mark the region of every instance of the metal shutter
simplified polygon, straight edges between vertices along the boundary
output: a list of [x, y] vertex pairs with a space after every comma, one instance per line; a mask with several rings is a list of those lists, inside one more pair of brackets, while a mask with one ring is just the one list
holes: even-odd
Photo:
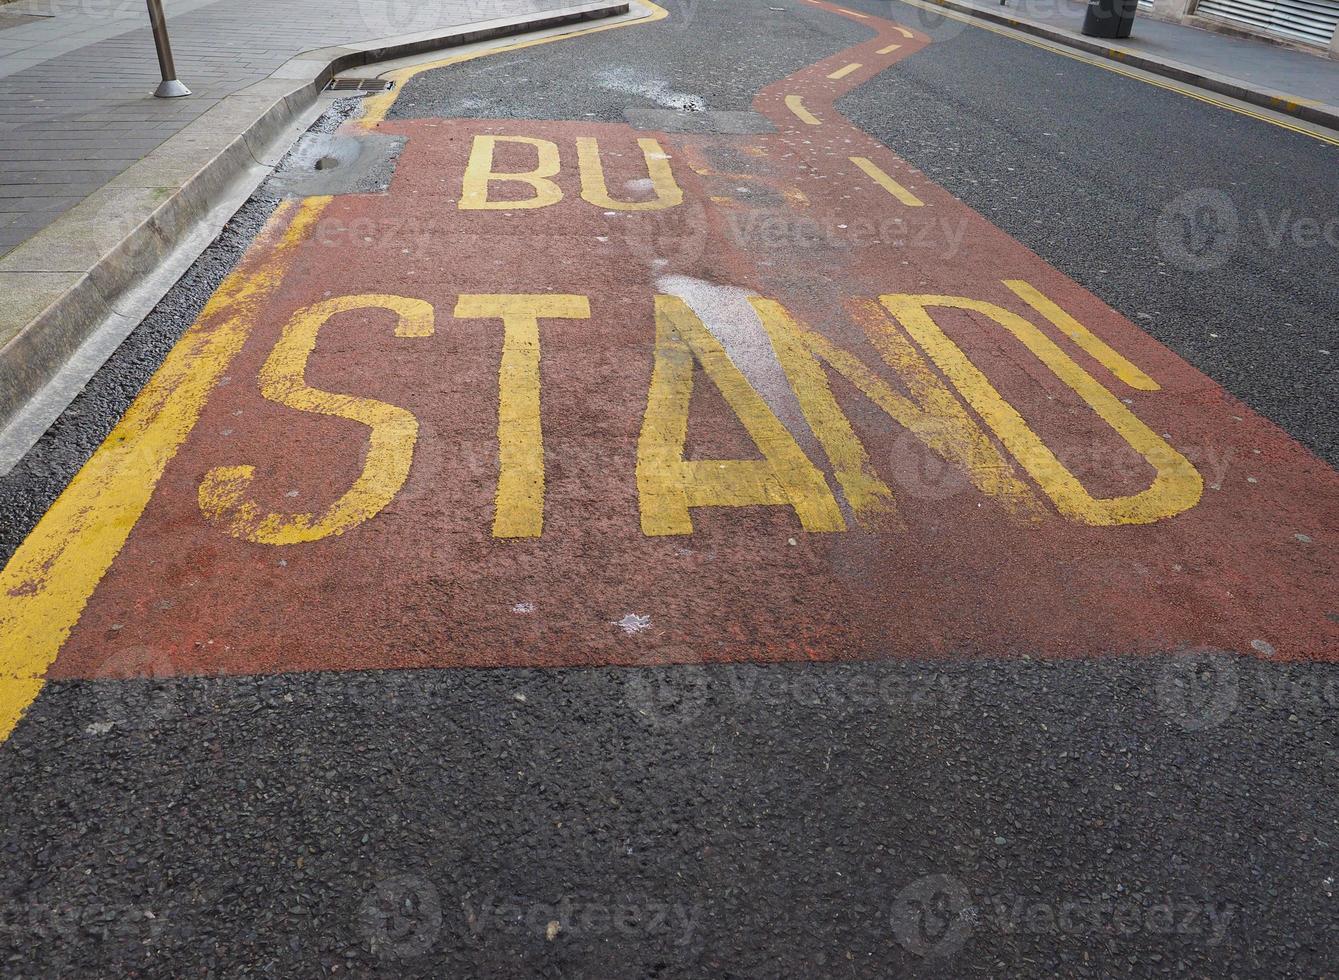
[[1329, 44], [1339, 22], [1339, 0], [1200, 0], [1194, 11], [1249, 25], [1280, 35], [1322, 45]]

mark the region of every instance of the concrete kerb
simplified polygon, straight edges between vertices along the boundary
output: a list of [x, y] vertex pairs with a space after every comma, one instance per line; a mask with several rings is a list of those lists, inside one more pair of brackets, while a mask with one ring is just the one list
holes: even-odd
[[0, 289], [7, 299], [0, 307], [0, 475], [12, 468], [126, 336], [173, 285], [310, 124], [318, 96], [334, 75], [377, 62], [627, 13], [629, 0], [603, 0], [527, 15], [304, 52], [267, 77], [225, 99], [166, 142], [0, 260]]
[[1289, 115], [1323, 127], [1339, 130], [1339, 107], [1300, 98], [1292, 94], [1260, 86], [1250, 86], [1238, 80], [1180, 62], [1144, 54], [1131, 47], [1115, 46], [1039, 22], [952, 0], [908, 0], [920, 6], [938, 6], [1007, 27], [1136, 68], [1176, 80], [1250, 104]]

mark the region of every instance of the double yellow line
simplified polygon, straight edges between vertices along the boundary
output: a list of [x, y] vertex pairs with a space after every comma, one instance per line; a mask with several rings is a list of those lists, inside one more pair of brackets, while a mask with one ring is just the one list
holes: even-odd
[[[1060, 43], [1030, 36], [1018, 29], [995, 24], [978, 17], [961, 13], [938, 3], [919, 0], [899, 0], [905, 3], [998, 35], [1114, 73], [1147, 84], [1333, 145], [1339, 145], [1339, 135], [1298, 125], [1278, 117], [1260, 112], [1240, 103], [1224, 101], [1196, 90], [1188, 84], [1162, 79], [1148, 73], [1132, 71], [1115, 64], [1112, 60], [1067, 47]], [[1296, 99], [1295, 103], [1302, 104], [1307, 100]]]
[[524, 49], [557, 41], [635, 25], [643, 25], [665, 19], [669, 11], [650, 0], [632, 0], [633, 4], [647, 8], [647, 13], [640, 17], [566, 31], [493, 47], [488, 47], [394, 70], [379, 76], [395, 83], [389, 91], [364, 99], [361, 121], [365, 126], [372, 127], [383, 121], [403, 89], [405, 83], [420, 73], [438, 69], [492, 55]]

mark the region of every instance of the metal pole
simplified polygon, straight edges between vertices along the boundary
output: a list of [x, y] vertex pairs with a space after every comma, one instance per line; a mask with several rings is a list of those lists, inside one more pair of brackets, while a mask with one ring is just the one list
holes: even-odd
[[162, 80], [154, 94], [157, 98], [173, 98], [191, 95], [190, 90], [178, 80], [169, 41], [161, 0], [147, 0], [148, 9]]

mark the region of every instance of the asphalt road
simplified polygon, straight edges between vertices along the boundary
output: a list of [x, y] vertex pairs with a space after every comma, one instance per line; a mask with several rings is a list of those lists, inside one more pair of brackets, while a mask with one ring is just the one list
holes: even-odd
[[[832, 664], [694, 664], [640, 668], [349, 671], [49, 682], [1, 750], [0, 949], [6, 975], [769, 976], [1323, 976], [1332, 971], [1339, 825], [1339, 675], [1332, 650], [1282, 664], [1245, 651], [1124, 657], [1100, 643], [1055, 660], [987, 648], [959, 657]], [[937, 27], [896, 2], [850, 5], [921, 29], [935, 40], [840, 99], [841, 112], [941, 185], [1333, 466], [1335, 444], [1335, 249], [1270, 240], [1279, 220], [1339, 215], [1339, 149], [974, 28]], [[670, 19], [503, 54], [416, 76], [393, 107], [390, 124], [458, 118], [620, 122], [641, 111], [746, 112], [762, 87], [872, 36], [869, 26], [798, 0], [732, 3], [669, 3]], [[20, 467], [0, 481], [0, 557], [8, 557], [107, 432], [275, 207], [277, 188], [260, 193]], [[1240, 221], [1231, 248], [1214, 236], [1187, 252], [1169, 203], [1204, 190], [1223, 193]], [[1317, 593], [1314, 606], [1339, 623], [1334, 596]]]

